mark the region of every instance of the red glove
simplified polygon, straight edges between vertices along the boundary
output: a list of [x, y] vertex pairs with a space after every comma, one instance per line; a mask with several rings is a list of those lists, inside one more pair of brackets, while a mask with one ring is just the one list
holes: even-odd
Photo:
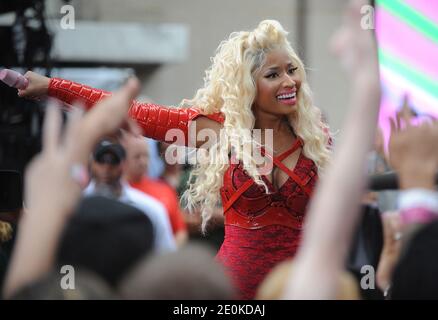
[[[134, 119], [142, 129], [145, 136], [160, 141], [165, 141], [165, 135], [169, 129], [180, 129], [184, 136], [185, 140], [184, 144], [188, 146], [188, 122], [202, 115], [200, 110], [196, 108], [171, 108], [149, 103], [140, 103], [134, 100], [128, 113], [130, 117]], [[88, 86], [58, 78], [51, 78], [49, 86], [48, 95], [56, 98], [70, 105], [77, 101], [83, 102], [87, 110], [91, 109], [94, 105], [102, 99], [111, 95], [111, 93], [103, 90], [92, 88]], [[216, 113], [204, 116], [218, 122], [223, 123], [224, 119], [221, 113]], [[176, 138], [167, 142], [174, 142]]]

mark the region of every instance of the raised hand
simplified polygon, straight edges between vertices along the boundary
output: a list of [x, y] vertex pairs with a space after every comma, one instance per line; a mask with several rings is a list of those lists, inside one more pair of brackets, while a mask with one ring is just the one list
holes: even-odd
[[341, 64], [351, 78], [356, 78], [365, 75], [374, 76], [378, 83], [378, 69], [377, 46], [373, 30], [364, 29], [361, 23], [361, 8], [370, 4], [365, 0], [355, 0], [350, 2], [346, 11], [345, 11], [343, 24], [333, 36], [330, 42], [330, 47], [332, 51], [338, 58]]
[[394, 268], [399, 258], [402, 245], [401, 239], [403, 230], [399, 212], [389, 212], [389, 211], [382, 214], [383, 235], [384, 242], [377, 270], [377, 285], [385, 294], [390, 285]]
[[397, 119], [391, 119], [391, 134], [388, 148], [390, 165], [399, 174], [400, 185], [402, 189], [413, 188], [425, 188], [434, 189], [434, 177], [438, 169], [438, 122], [430, 123], [426, 122], [417, 127], [410, 124], [410, 117], [405, 113], [397, 114]]
[[130, 80], [123, 88], [110, 97], [102, 101], [91, 111], [81, 117], [81, 112], [76, 111], [71, 114], [63, 137], [61, 137], [61, 122], [60, 111], [55, 107], [49, 107], [46, 115], [43, 134], [43, 148], [27, 168], [25, 187], [25, 212], [20, 223], [20, 228], [11, 263], [4, 288], [5, 297], [9, 297], [19, 288], [34, 281], [50, 270], [53, 263], [57, 243], [68, 217], [72, 213], [81, 193], [81, 185], [88, 157], [97, 142], [106, 135], [112, 133], [122, 125], [126, 118], [131, 101], [138, 93], [139, 86], [137, 80]]
[[[366, 1], [355, 1], [348, 7], [344, 24], [334, 36], [333, 48], [349, 74], [351, 86], [351, 96], [349, 106], [349, 113], [346, 118], [342, 138], [335, 149], [331, 163], [325, 170], [324, 176], [317, 187], [308, 210], [302, 243], [295, 258], [295, 271], [288, 281], [284, 296], [288, 299], [335, 299], [338, 285], [337, 281], [347, 256], [354, 228], [359, 219], [360, 208], [359, 204], [365, 190], [366, 180], [365, 171], [367, 154], [372, 148], [374, 134], [376, 130], [380, 103], [380, 87], [376, 46], [372, 31], [361, 29], [360, 22], [361, 18], [360, 11], [362, 5], [367, 5]], [[334, 190], [344, 197], [333, 197]]]

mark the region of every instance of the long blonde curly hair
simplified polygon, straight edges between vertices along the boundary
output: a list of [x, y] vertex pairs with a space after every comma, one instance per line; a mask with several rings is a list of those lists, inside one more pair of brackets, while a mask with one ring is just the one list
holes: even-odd
[[234, 151], [238, 160], [250, 159], [250, 163], [245, 163], [245, 169], [258, 185], [264, 185], [267, 193], [267, 188], [263, 181], [253, 158], [246, 150], [241, 148], [242, 144], [254, 144], [250, 129], [254, 129], [255, 119], [252, 108], [257, 93], [255, 80], [266, 59], [266, 54], [275, 49], [283, 49], [287, 51], [301, 78], [302, 82], [298, 95], [298, 101], [296, 111], [288, 117], [288, 121], [297, 136], [303, 140], [304, 144], [303, 151], [305, 156], [314, 161], [320, 171], [325, 167], [329, 160], [330, 152], [328, 145], [328, 128], [321, 120], [321, 111], [312, 104], [312, 94], [306, 79], [304, 65], [287, 40], [287, 33], [277, 20], [263, 20], [256, 29], [250, 32], [245, 31], [232, 33], [227, 40], [221, 42], [212, 61], [212, 65], [206, 72], [204, 87], [200, 88], [192, 99], [182, 101], [181, 105], [185, 107], [194, 106], [198, 107], [203, 114], [211, 114], [220, 112], [225, 116], [224, 129], [226, 141], [220, 140], [209, 149], [208, 157], [209, 161], [198, 163], [191, 173], [188, 183], [188, 188], [183, 195], [183, 200], [189, 210], [200, 207], [202, 214], [202, 229], [205, 233], [207, 223], [213, 214], [213, 209], [220, 200], [220, 189], [223, 183], [223, 176], [230, 164], [217, 161], [217, 154], [229, 154], [230, 148]]

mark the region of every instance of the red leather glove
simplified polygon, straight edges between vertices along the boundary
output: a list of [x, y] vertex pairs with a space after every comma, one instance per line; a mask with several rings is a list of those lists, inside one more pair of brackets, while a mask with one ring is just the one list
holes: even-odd
[[[165, 141], [165, 135], [169, 129], [180, 129], [184, 135], [184, 145], [188, 146], [188, 122], [202, 115], [200, 110], [196, 108], [171, 108], [149, 103], [140, 103], [134, 100], [128, 113], [130, 117], [134, 119], [142, 129], [145, 136], [160, 141]], [[103, 90], [92, 88], [88, 86], [63, 79], [57, 78], [51, 78], [49, 86], [48, 95], [56, 98], [70, 105], [77, 101], [83, 102], [87, 110], [91, 109], [94, 105], [102, 99], [111, 95], [111, 93]], [[204, 116], [218, 122], [223, 123], [224, 119], [221, 113], [216, 113]], [[167, 142], [175, 142], [176, 138]]]
[[94, 106], [99, 101], [104, 98], [112, 95], [111, 93], [103, 90], [97, 89], [84, 85], [67, 80], [62, 79], [58, 78], [51, 78], [49, 83], [48, 94], [50, 96], [58, 99], [65, 103], [72, 105], [76, 102], [83, 102], [87, 111]]

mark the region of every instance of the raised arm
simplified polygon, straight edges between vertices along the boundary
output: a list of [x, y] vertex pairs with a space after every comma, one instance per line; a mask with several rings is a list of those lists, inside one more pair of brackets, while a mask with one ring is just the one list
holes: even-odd
[[[136, 121], [142, 130], [144, 136], [157, 140], [172, 143], [174, 142], [180, 145], [189, 145], [189, 138], [190, 126], [196, 123], [196, 134], [201, 130], [207, 128], [212, 129], [218, 134], [224, 120], [223, 116], [220, 113], [205, 115], [204, 116], [198, 108], [178, 108], [168, 107], [151, 103], [141, 103], [133, 100], [128, 115]], [[35, 98], [47, 95], [56, 98], [70, 106], [78, 101], [84, 104], [86, 110], [92, 109], [94, 105], [103, 99], [112, 95], [111, 92], [106, 91], [64, 79], [56, 78], [49, 78], [29, 71], [24, 75], [29, 81], [27, 88], [18, 90], [18, 96], [28, 98]], [[198, 147], [202, 145], [202, 141], [199, 142], [194, 140], [194, 146]]]
[[[399, 176], [400, 187], [399, 202], [399, 211], [395, 214], [388, 214], [384, 216], [384, 244], [377, 272], [377, 283], [381, 289], [386, 291], [390, 287], [393, 271], [400, 255], [401, 249], [409, 240], [413, 233], [426, 224], [438, 219], [438, 194], [436, 189], [435, 176], [438, 171], [438, 123], [425, 123], [415, 127], [410, 125], [410, 116], [404, 113], [403, 118], [397, 117], [397, 121], [391, 121], [391, 134], [389, 142], [389, 157], [390, 163]], [[404, 120], [405, 128], [401, 128], [401, 120]]]
[[339, 275], [344, 267], [344, 263], [351, 241], [351, 235], [358, 220], [360, 201], [366, 185], [365, 172], [366, 156], [372, 146], [376, 129], [380, 97], [380, 91], [377, 52], [372, 31], [360, 29], [360, 8], [367, 3], [363, 1], [357, 1], [349, 6], [344, 26], [335, 35], [333, 45], [341, 61], [348, 71], [352, 86], [349, 113], [346, 120], [341, 141], [335, 149], [333, 158], [318, 186], [310, 206], [303, 238], [303, 242], [295, 259], [295, 268], [292, 277], [288, 281], [283, 298], [288, 299], [336, 299]]
[[42, 152], [33, 159], [26, 169], [25, 194], [26, 209], [20, 222], [20, 226], [10, 265], [3, 290], [4, 297], [9, 298], [20, 288], [37, 280], [49, 271], [53, 266], [57, 245], [63, 229], [79, 200], [81, 194], [80, 179], [88, 162], [89, 155], [98, 141], [104, 136], [118, 129], [126, 117], [130, 100], [138, 94], [138, 82], [131, 80], [127, 85], [116, 93], [112, 98], [102, 102], [90, 112], [81, 118], [77, 111], [70, 116], [64, 138], [60, 139], [62, 123], [60, 112], [55, 107], [49, 108], [46, 114], [43, 133], [43, 145]]

